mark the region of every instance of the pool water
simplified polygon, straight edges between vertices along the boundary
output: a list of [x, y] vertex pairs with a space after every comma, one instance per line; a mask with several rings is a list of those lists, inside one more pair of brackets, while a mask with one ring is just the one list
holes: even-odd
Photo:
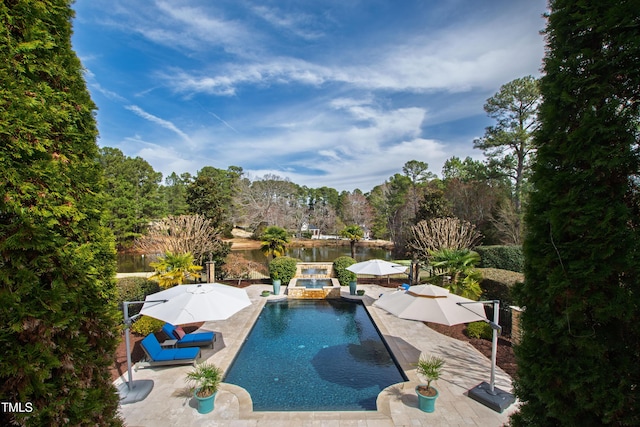
[[301, 287], [305, 287], [311, 289], [320, 289], [326, 286], [333, 286], [331, 279], [296, 279], [296, 286]]
[[396, 364], [363, 305], [359, 303], [340, 300], [288, 301], [267, 303], [233, 363], [227, 372], [224, 381], [245, 388], [252, 397], [254, 411], [347, 411], [376, 410], [376, 396], [389, 385], [406, 381], [404, 374]]

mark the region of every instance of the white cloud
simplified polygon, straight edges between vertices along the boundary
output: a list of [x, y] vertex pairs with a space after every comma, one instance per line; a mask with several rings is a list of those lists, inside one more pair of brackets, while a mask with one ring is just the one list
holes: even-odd
[[323, 32], [312, 28], [317, 24], [317, 18], [307, 13], [288, 13], [276, 8], [262, 5], [252, 7], [252, 10], [256, 16], [266, 21], [273, 26], [277, 28], [282, 29], [304, 39], [311, 40], [317, 39], [323, 36]]
[[151, 122], [171, 131], [180, 136], [183, 140], [187, 142], [191, 142], [190, 137], [186, 133], [179, 129], [176, 125], [171, 122], [158, 117], [147, 112], [135, 105], [130, 105], [125, 107], [126, 109], [131, 111], [140, 117]]

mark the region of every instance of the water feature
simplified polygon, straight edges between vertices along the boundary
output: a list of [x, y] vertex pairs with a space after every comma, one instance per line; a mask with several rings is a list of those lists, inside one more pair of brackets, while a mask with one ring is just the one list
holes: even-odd
[[244, 388], [251, 394], [254, 411], [348, 411], [375, 410], [377, 395], [389, 385], [406, 381], [403, 371], [396, 364], [381, 336], [362, 304], [340, 300], [288, 301], [267, 303], [246, 340], [226, 374], [224, 381]]
[[332, 279], [317, 279], [314, 278], [310, 279], [297, 279], [294, 286], [309, 288], [314, 289], [321, 288], [325, 286], [333, 286]]

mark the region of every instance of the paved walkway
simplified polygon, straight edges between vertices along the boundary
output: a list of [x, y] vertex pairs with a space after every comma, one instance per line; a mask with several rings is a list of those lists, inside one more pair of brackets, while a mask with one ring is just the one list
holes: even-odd
[[[143, 401], [121, 405], [121, 414], [128, 427], [200, 426], [261, 427], [333, 426], [340, 427], [352, 426], [375, 427], [400, 426], [502, 426], [508, 422], [508, 415], [518, 408], [514, 404], [502, 413], [498, 413], [466, 396], [466, 391], [485, 381], [489, 381], [490, 361], [469, 344], [439, 334], [419, 322], [400, 319], [371, 305], [379, 295], [393, 290], [373, 285], [359, 285], [359, 289], [365, 289], [364, 303], [410, 381], [390, 386], [381, 392], [377, 400], [377, 411], [327, 412], [253, 412], [250, 395], [243, 389], [234, 385], [223, 383], [216, 397], [214, 411], [203, 416], [196, 411], [197, 404], [190, 393], [184, 379], [191, 366], [154, 367], [134, 370], [133, 380], [152, 380], [154, 384], [152, 391]], [[202, 349], [202, 359], [214, 363], [225, 371], [229, 367], [265, 303], [276, 296], [265, 298], [260, 296], [261, 291], [270, 289], [270, 285], [252, 285], [246, 289], [253, 304], [224, 321], [206, 322], [201, 329], [215, 331], [218, 337], [214, 349]], [[420, 381], [414, 367], [421, 353], [434, 354], [444, 357], [446, 364], [440, 379], [436, 384], [440, 394], [437, 400], [435, 413], [425, 413], [419, 410], [414, 388]], [[498, 367], [496, 377], [496, 387], [511, 392], [511, 379]], [[126, 376], [116, 381], [116, 385], [121, 385]], [[348, 297], [348, 288], [342, 294]]]

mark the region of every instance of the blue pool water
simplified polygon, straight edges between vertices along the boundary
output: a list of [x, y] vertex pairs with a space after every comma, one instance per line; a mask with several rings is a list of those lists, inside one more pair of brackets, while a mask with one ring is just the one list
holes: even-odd
[[226, 375], [224, 381], [244, 387], [251, 395], [255, 411], [323, 411], [376, 410], [376, 396], [389, 385], [406, 381], [404, 374], [395, 363], [362, 304], [339, 300], [300, 300], [267, 303], [244, 344]]
[[329, 279], [296, 279], [296, 286], [301, 287], [311, 288], [313, 289], [322, 288], [325, 286], [332, 286], [332, 281]]

